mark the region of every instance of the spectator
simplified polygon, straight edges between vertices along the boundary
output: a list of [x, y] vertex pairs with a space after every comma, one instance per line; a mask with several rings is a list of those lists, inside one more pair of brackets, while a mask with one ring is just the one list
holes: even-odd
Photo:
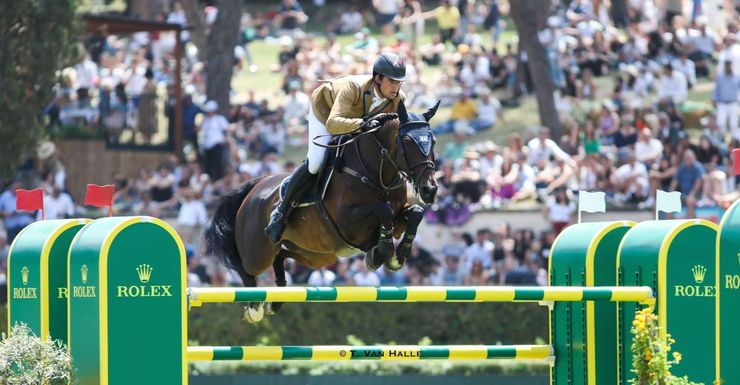
[[537, 164], [538, 162], [547, 161], [552, 158], [559, 159], [574, 167], [576, 165], [572, 158], [559, 147], [550, 137], [550, 129], [546, 127], [541, 127], [539, 131], [538, 137], [533, 139], [528, 142], [527, 146], [529, 150], [528, 164], [533, 165]]
[[678, 105], [684, 102], [688, 96], [687, 78], [680, 72], [674, 70], [672, 64], [668, 63], [664, 65], [664, 72], [660, 79], [660, 82], [658, 88], [658, 97], [661, 99], [666, 99]]
[[319, 269], [313, 271], [309, 276], [307, 283], [310, 286], [330, 286], [334, 285], [336, 277], [335, 273], [329, 269]]
[[364, 263], [359, 263], [359, 271], [353, 275], [353, 280], [356, 286], [380, 286], [380, 279], [376, 272], [369, 271]]
[[373, 5], [377, 13], [376, 23], [380, 27], [382, 32], [386, 36], [391, 36], [394, 32], [394, 21], [399, 12], [399, 0], [373, 0]]
[[712, 101], [717, 109], [716, 111], [717, 123], [721, 132], [724, 134], [729, 132], [735, 139], [740, 139], [740, 130], [738, 126], [738, 97], [740, 97], [738, 90], [740, 86], [740, 78], [733, 73], [733, 63], [729, 60], [724, 62], [724, 73], [718, 74], [716, 79], [715, 88], [712, 94]]
[[639, 203], [644, 201], [648, 196], [649, 182], [647, 169], [643, 163], [638, 162], [634, 151], [627, 151], [627, 162], [617, 169], [615, 176], [615, 185], [617, 193], [617, 201], [621, 203]]
[[71, 197], [65, 192], [63, 192], [58, 186], [51, 186], [51, 194], [44, 194], [44, 211], [45, 219], [49, 220], [54, 219], [60, 219], [73, 218], [75, 213], [75, 207]]
[[180, 203], [180, 208], [177, 217], [177, 226], [178, 232], [182, 238], [184, 243], [197, 246], [203, 227], [208, 221], [209, 217], [206, 211], [206, 208], [198, 193], [188, 187], [184, 187], [180, 194], [182, 197]]
[[452, 5], [450, 0], [442, 0], [439, 7], [423, 14], [424, 18], [432, 17], [432, 16], [436, 18], [439, 29], [441, 43], [446, 44], [449, 40], [450, 42], [459, 26], [461, 16], [458, 8], [453, 6]]
[[454, 141], [447, 144], [443, 151], [443, 158], [447, 160], [453, 161], [463, 157], [463, 155], [468, 146], [467, 137], [475, 132], [468, 126], [467, 121], [461, 121], [455, 124], [454, 134]]
[[696, 161], [696, 156], [692, 150], [685, 150], [683, 157], [683, 161], [677, 170], [670, 189], [672, 191], [679, 191], [682, 195], [682, 199], [684, 204], [687, 209], [687, 218], [695, 218], [695, 210], [697, 202], [700, 196], [703, 179], [705, 172], [701, 164]]
[[215, 181], [220, 180], [224, 174], [224, 152], [226, 148], [226, 134], [229, 124], [225, 117], [218, 113], [218, 104], [214, 101], [208, 101], [205, 106], [204, 110], [206, 115], [201, 124], [201, 128], [203, 132], [204, 164], [204, 171]]
[[648, 167], [650, 167], [656, 162], [660, 160], [663, 152], [663, 146], [659, 139], [653, 137], [652, 132], [649, 128], [644, 128], [638, 132], [638, 139], [635, 145], [635, 155], [637, 160], [643, 163]]
[[574, 222], [574, 217], [576, 210], [575, 202], [571, 202], [565, 189], [557, 189], [554, 198], [550, 200], [545, 208], [544, 215], [546, 219], [550, 222], [555, 233], [560, 234], [565, 227]]
[[463, 284], [467, 286], [479, 286], [488, 284], [489, 276], [488, 272], [484, 268], [484, 266], [481, 260], [474, 260], [468, 272], [464, 277]]
[[479, 95], [480, 98], [477, 105], [477, 116], [472, 123], [472, 128], [477, 132], [494, 127], [498, 118], [502, 118], [502, 113], [501, 104], [498, 99], [492, 96], [488, 88], [484, 88]]
[[439, 276], [438, 282], [435, 282], [436, 285], [448, 285], [452, 286], [459, 285], [463, 284], [465, 277], [464, 271], [460, 267], [459, 263], [460, 261], [460, 257], [456, 255], [446, 255], [444, 259], [445, 265], [441, 272]]
[[275, 20], [278, 30], [278, 34], [281, 35], [295, 36], [297, 33], [301, 32], [300, 28], [308, 19], [301, 6], [298, 0], [282, 0], [278, 8], [278, 14]]
[[694, 62], [688, 58], [686, 53], [683, 49], [679, 54], [679, 59], [672, 61], [672, 67], [677, 71], [683, 74], [687, 81], [687, 85], [689, 89], [696, 85], [696, 71]]
[[443, 134], [453, 132], [453, 130], [457, 131], [457, 127], [468, 126], [474, 121], [478, 113], [477, 109], [478, 107], [474, 101], [470, 99], [470, 95], [469, 91], [465, 91], [460, 95], [459, 99], [454, 102], [451, 110], [450, 119], [446, 122], [435, 128], [435, 134]]
[[33, 222], [33, 216], [31, 212], [25, 211], [20, 211], [16, 210], [16, 190], [22, 188], [21, 183], [17, 181], [14, 181], [7, 190], [0, 195], [0, 215], [4, 220], [4, 225], [7, 236], [7, 242], [11, 244], [19, 232], [26, 226]]
[[476, 261], [480, 262], [483, 269], [487, 271], [492, 270], [493, 266], [493, 251], [495, 246], [490, 239], [490, 230], [486, 229], [479, 229], [477, 232], [477, 239], [475, 243], [471, 245], [465, 250], [464, 259], [464, 266], [463, 268], [465, 272], [470, 272], [473, 266]]

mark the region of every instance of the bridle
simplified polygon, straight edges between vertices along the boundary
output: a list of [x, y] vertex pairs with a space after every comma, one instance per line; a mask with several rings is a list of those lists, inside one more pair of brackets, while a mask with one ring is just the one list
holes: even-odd
[[[404, 137], [410, 135], [404, 133], [404, 127], [414, 125], [419, 126], [423, 125], [427, 128], [429, 136], [428, 140], [433, 140], [433, 135], [427, 122], [421, 121], [413, 121], [401, 124], [398, 129], [399, 133], [396, 138], [397, 146], [401, 152], [403, 161], [406, 165], [408, 172], [403, 170], [393, 158], [389, 149], [377, 136], [380, 127], [361, 132], [344, 142], [334, 145], [317, 143], [318, 137], [313, 140], [314, 144], [325, 148], [336, 149], [340, 152], [338, 156], [342, 153], [347, 145], [353, 144], [362, 172], [357, 171], [345, 165], [341, 167], [342, 171], [356, 178], [380, 192], [384, 199], [388, 200], [391, 192], [404, 186], [406, 182], [411, 182], [414, 189], [418, 194], [420, 180], [425, 171], [429, 168], [434, 170], [435, 166], [433, 158], [428, 160], [429, 154], [418, 148], [426, 157], [422, 160], [411, 165], [409, 164]], [[358, 140], [365, 135], [371, 135], [377, 145], [379, 156], [378, 175], [377, 179], [370, 176], [372, 174], [365, 165]], [[382, 179], [386, 161], [395, 169], [393, 178], [387, 183]], [[423, 166], [418, 174], [415, 171], [421, 166]]]

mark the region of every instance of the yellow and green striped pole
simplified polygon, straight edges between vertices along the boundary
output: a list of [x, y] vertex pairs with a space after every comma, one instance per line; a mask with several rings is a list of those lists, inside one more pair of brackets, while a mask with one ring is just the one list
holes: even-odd
[[189, 288], [190, 306], [199, 306], [204, 303], [247, 302], [429, 302], [528, 302], [551, 301], [609, 301], [620, 302], [624, 301], [645, 302], [653, 299], [652, 289], [648, 287], [534, 287], [481, 286], [477, 287], [410, 286], [406, 287], [269, 287], [247, 288]]
[[406, 345], [380, 345], [376, 346], [202, 346], [188, 346], [188, 361], [209, 361], [232, 360], [255, 361], [305, 360], [324, 361], [361, 360], [402, 361], [431, 360], [480, 360], [503, 359], [526, 360], [548, 360], [552, 362], [554, 355], [551, 345], [452, 345], [430, 346]]

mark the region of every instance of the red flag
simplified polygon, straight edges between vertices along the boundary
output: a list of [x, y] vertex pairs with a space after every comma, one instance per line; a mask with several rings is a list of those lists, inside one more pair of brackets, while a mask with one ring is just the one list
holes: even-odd
[[737, 148], [732, 151], [733, 157], [733, 174], [737, 176], [738, 175], [740, 175], [740, 148]]
[[109, 216], [112, 216], [112, 204], [114, 192], [114, 185], [107, 185], [101, 186], [93, 184], [87, 184], [87, 189], [84, 201], [84, 205], [90, 205], [98, 207], [109, 207]]
[[44, 219], [43, 208], [43, 188], [38, 188], [33, 190], [28, 190], [20, 189], [16, 190], [16, 210], [27, 210], [29, 211], [42, 210], [42, 219]]

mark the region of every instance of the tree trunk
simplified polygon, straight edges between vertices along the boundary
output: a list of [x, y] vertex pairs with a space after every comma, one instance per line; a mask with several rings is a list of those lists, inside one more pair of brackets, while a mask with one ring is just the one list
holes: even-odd
[[181, 0], [181, 3], [186, 15], [190, 29], [190, 41], [198, 48], [198, 59], [201, 61], [207, 61], [207, 35], [206, 26], [202, 16], [202, 10], [197, 0]]
[[551, 138], [558, 142], [564, 133], [555, 104], [554, 95], [555, 87], [552, 80], [550, 69], [546, 52], [538, 37], [538, 32], [545, 27], [547, 18], [550, 14], [552, 4], [551, 0], [528, 0], [524, 1], [514, 1], [510, 2], [511, 9], [510, 13], [514, 20], [522, 47], [527, 51], [528, 63], [536, 95], [541, 124], [551, 129]]
[[207, 71], [207, 98], [218, 102], [220, 113], [226, 116], [229, 110], [229, 99], [234, 61], [234, 48], [238, 41], [238, 36], [241, 14], [240, 2], [231, 0], [217, 0], [218, 14], [208, 36]]

